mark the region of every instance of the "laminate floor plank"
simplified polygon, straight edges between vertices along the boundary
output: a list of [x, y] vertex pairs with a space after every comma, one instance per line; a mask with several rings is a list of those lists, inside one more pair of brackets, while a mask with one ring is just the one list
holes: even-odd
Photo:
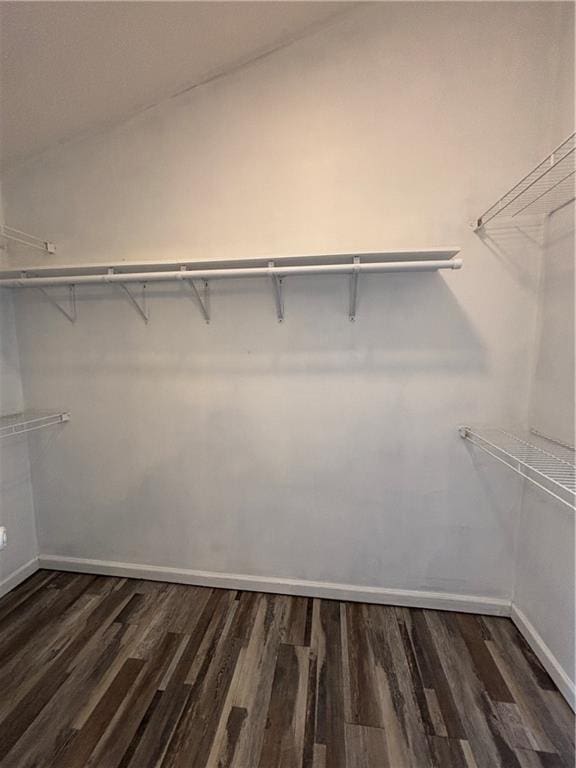
[[[238, 736], [230, 766], [234, 768], [241, 768], [245, 765], [257, 766], [264, 739], [264, 735], [278, 654], [290, 614], [291, 598], [284, 596], [274, 596], [267, 595], [256, 598], [256, 612], [251, 614], [250, 622], [246, 627], [248, 631], [239, 656], [227, 706], [234, 706], [246, 709], [246, 717]], [[207, 766], [218, 765], [217, 750], [213, 749]]]
[[391, 768], [388, 755], [386, 736], [384, 729], [346, 723], [345, 727], [346, 757], [348, 768], [373, 768], [377, 766], [381, 768]]
[[322, 682], [323, 697], [318, 699], [318, 715], [323, 721], [324, 743], [326, 747], [326, 764], [332, 768], [346, 768], [344, 694], [340, 609], [337, 601], [321, 600], [319, 612], [319, 621], [324, 642], [324, 653], [321, 666], [317, 672]]
[[0, 601], [0, 768], [574, 768], [574, 715], [532, 651], [509, 619], [464, 614], [215, 589], [105, 576], [39, 571]]
[[40, 570], [31, 576], [0, 599], [0, 620], [3, 624], [8, 618], [11, 612], [23, 603], [32, 598], [35, 593], [46, 588], [54, 583], [55, 578], [59, 575], [55, 572], [45, 571]]
[[301, 768], [303, 759], [305, 714], [309, 664], [309, 650], [295, 645], [281, 644], [278, 651], [262, 748], [260, 754], [260, 768], [275, 766], [279, 768]]
[[[534, 658], [529, 663], [514, 630], [512, 624], [492, 619], [487, 622], [494, 639], [488, 643], [491, 651], [498, 660], [501, 671], [506, 670], [517, 690], [517, 697], [520, 710], [526, 712], [527, 716], [533, 723], [537, 723], [545, 735], [544, 751], [558, 753], [568, 768], [572, 768], [574, 761], [574, 729], [568, 730], [551, 708], [549, 699], [546, 694], [549, 693], [549, 688], [543, 689], [541, 685], [542, 676], [534, 674]], [[567, 712], [566, 717], [572, 722], [572, 715]]]
[[482, 679], [477, 676], [477, 670], [452, 615], [447, 623], [443, 612], [425, 611], [425, 620], [430, 629], [433, 642], [437, 649], [443, 668], [452, 690], [457, 692], [456, 698], [459, 702], [459, 711], [465, 731], [464, 738], [469, 740], [472, 749], [480, 768], [520, 768], [512, 747], [503, 737], [501, 725], [494, 713]]

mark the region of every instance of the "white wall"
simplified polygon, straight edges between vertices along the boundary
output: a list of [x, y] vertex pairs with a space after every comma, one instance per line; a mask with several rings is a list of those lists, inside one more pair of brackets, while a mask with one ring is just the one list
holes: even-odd
[[[545, 657], [559, 672], [555, 679], [574, 702], [575, 658], [575, 546], [574, 513], [527, 483], [523, 500], [518, 546], [516, 584], [514, 603], [542, 640]], [[552, 216], [548, 223], [543, 263], [542, 288], [540, 295], [541, 311], [541, 328], [531, 415], [532, 424], [545, 433], [574, 445], [574, 206], [570, 205]]]
[[[38, 552], [32, 488], [27, 440], [24, 435], [0, 441], [0, 526], [6, 526], [8, 538], [8, 547], [0, 552], [0, 595], [12, 588], [34, 568]], [[20, 411], [24, 406], [12, 294], [0, 290], [0, 416]], [[0, 221], [3, 203], [0, 198]]]
[[471, 231], [468, 223], [568, 132], [567, 126], [550, 128], [551, 88], [559, 72], [558, 33], [571, 23], [568, 4], [383, 3], [365, 7], [323, 31], [245, 69], [159, 107], [107, 133], [55, 149], [4, 178], [9, 220], [58, 242], [57, 262], [224, 257], [461, 245], [465, 269], [450, 274], [381, 276], [361, 281], [358, 321], [347, 321], [347, 283], [342, 278], [293, 279], [286, 284], [286, 322], [276, 324], [269, 285], [250, 281], [220, 283], [213, 289], [211, 326], [204, 325], [194, 304], [181, 288], [151, 289], [151, 323], [146, 327], [119, 291], [108, 288], [79, 289], [79, 321], [72, 326], [39, 295], [18, 295], [18, 323], [26, 398], [31, 405], [58, 405], [71, 410], [72, 420], [34, 466], [40, 545], [43, 554], [235, 573], [509, 598], [514, 580], [513, 550], [521, 487], [514, 477], [469, 450], [455, 432], [461, 422], [526, 422], [531, 347], [535, 330], [538, 250], [527, 243], [504, 255], [487, 247]]
[[532, 392], [532, 403], [530, 416], [531, 426], [542, 434], [569, 445], [574, 445], [575, 407], [574, 373], [575, 367], [574, 312], [574, 205], [570, 204], [552, 215], [547, 222], [543, 259], [543, 270], [540, 293], [540, 311], [538, 341], [538, 353]]

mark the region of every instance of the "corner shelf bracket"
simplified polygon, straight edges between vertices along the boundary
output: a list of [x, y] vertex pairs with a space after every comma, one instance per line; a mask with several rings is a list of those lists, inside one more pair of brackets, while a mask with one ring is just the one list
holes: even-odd
[[283, 282], [282, 278], [272, 271], [275, 265], [271, 260], [268, 264], [269, 269], [271, 270], [270, 274], [273, 288], [276, 307], [276, 311], [278, 322], [283, 322], [284, 318]]

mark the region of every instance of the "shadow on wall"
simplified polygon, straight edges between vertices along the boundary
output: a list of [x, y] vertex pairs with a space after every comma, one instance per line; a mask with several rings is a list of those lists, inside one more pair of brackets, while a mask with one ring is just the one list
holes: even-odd
[[477, 235], [486, 247], [495, 255], [499, 262], [517, 282], [536, 297], [539, 289], [540, 261], [542, 250], [544, 246], [545, 228], [545, 221], [540, 217], [536, 219], [525, 220], [516, 223], [512, 222], [490, 224], [478, 230]]
[[[206, 325], [185, 286], [150, 285], [148, 289], [149, 325], [145, 325], [122, 293], [107, 286], [85, 287], [77, 291], [78, 319], [74, 325], [61, 318], [42, 296], [28, 294], [26, 311], [38, 334], [37, 345], [45, 344], [46, 354], [42, 353], [42, 373], [50, 376], [52, 367], [65, 365], [68, 374], [107, 375], [111, 373], [144, 375], [153, 372], [161, 376], [211, 374], [343, 372], [369, 374], [376, 371], [402, 375], [412, 372], [478, 372], [486, 369], [486, 355], [482, 340], [441, 275], [425, 274], [376, 276], [360, 279], [356, 322], [348, 321], [348, 282], [346, 278], [291, 278], [284, 281], [285, 322], [277, 323], [272, 290], [265, 280], [212, 281], [211, 288], [211, 324]], [[53, 296], [65, 298], [56, 288]], [[58, 361], [53, 357], [58, 346]]]

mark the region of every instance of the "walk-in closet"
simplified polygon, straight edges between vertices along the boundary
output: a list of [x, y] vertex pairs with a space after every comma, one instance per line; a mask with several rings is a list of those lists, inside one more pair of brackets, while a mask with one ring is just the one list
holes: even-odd
[[575, 768], [575, 238], [575, 3], [570, 1], [196, 2], [0, 0], [0, 768]]

